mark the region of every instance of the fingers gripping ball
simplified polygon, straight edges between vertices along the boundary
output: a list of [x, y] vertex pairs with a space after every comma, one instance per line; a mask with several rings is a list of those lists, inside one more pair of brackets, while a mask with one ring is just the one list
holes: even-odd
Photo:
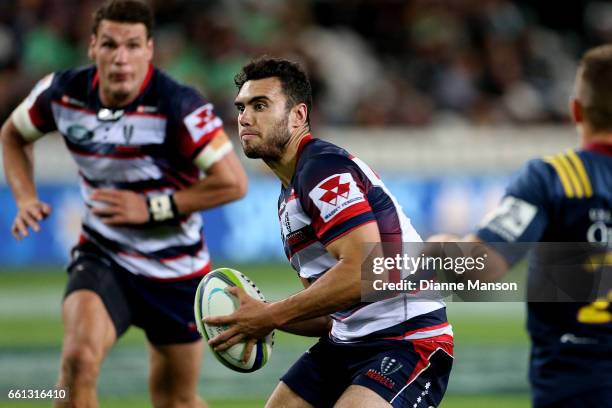
[[[229, 315], [239, 308], [241, 302], [233, 295], [224, 290], [233, 286], [241, 287], [248, 295], [258, 300], [265, 301], [264, 296], [258, 288], [250, 279], [240, 272], [229, 268], [219, 268], [207, 274], [200, 283], [197, 289], [194, 305], [194, 313], [199, 333], [208, 340], [229, 328], [222, 326], [215, 326], [202, 323], [202, 319], [206, 317]], [[258, 340], [251, 354], [248, 362], [244, 363], [242, 357], [247, 346], [247, 341], [243, 341], [224, 351], [218, 352], [211, 348], [212, 352], [219, 361], [227, 367], [238, 372], [253, 372], [264, 366], [270, 357], [274, 342], [274, 331], [264, 338]]]

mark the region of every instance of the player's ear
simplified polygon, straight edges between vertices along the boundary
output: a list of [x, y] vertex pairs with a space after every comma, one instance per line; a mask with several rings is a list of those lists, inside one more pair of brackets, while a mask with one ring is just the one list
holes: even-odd
[[146, 46], [147, 51], [148, 55], [148, 62], [150, 62], [153, 60], [154, 52], [154, 42], [152, 37], [151, 37], [147, 39]]
[[583, 111], [583, 107], [580, 101], [576, 98], [571, 98], [569, 103], [569, 107], [572, 118], [574, 122], [578, 124], [583, 122], [584, 118]]
[[95, 51], [95, 47], [97, 39], [97, 38], [95, 34], [91, 34], [90, 40], [88, 48], [88, 57], [93, 61], [95, 61], [95, 55], [96, 57]]
[[308, 109], [305, 103], [299, 103], [294, 106], [291, 110], [290, 119], [290, 127], [294, 128], [298, 128], [303, 126], [307, 123], [308, 113]]

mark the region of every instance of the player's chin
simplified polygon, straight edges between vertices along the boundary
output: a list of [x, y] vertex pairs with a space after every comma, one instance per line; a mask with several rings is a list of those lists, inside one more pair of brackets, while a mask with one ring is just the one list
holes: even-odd
[[245, 155], [247, 158], [254, 159], [258, 159], [262, 158], [262, 156], [256, 153], [250, 151], [246, 151], [245, 149]]
[[121, 83], [120, 84], [116, 84], [110, 88], [111, 92], [113, 96], [116, 100], [121, 100], [125, 99], [130, 95], [132, 94], [134, 90], [134, 86], [131, 86], [131, 84]]
[[251, 145], [248, 141], [242, 140], [242, 145], [245, 156], [252, 159], [257, 159], [262, 158], [262, 155], [260, 151], [255, 146]]

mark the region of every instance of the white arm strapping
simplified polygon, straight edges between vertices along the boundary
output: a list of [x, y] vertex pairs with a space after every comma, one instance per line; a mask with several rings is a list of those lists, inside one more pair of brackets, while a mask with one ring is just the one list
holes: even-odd
[[33, 142], [45, 135], [37, 129], [32, 122], [29, 115], [29, 109], [31, 105], [26, 98], [13, 112], [11, 118], [16, 128], [19, 132], [25, 141]]
[[194, 162], [200, 170], [206, 171], [208, 168], [221, 159], [227, 154], [233, 150], [233, 146], [232, 142], [228, 140], [217, 148], [214, 147], [210, 144], [205, 147], [196, 158]]
[[29, 111], [40, 94], [46, 90], [52, 85], [54, 74], [52, 73], [47, 75], [36, 84], [30, 93], [13, 112], [11, 118], [16, 128], [22, 136], [25, 141], [32, 142], [45, 135], [37, 129], [30, 118]]

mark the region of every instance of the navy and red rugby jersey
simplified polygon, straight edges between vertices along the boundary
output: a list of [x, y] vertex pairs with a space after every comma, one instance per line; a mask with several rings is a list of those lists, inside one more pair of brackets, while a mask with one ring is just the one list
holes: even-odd
[[[326, 249], [326, 245], [356, 228], [371, 222], [377, 222], [382, 242], [407, 243], [422, 242], [420, 237], [397, 201], [378, 176], [362, 161], [336, 145], [308, 136], [301, 141], [294, 175], [289, 185], [282, 188], [278, 203], [278, 211], [282, 238], [287, 258], [301, 277], [313, 282], [338, 262]], [[372, 303], [361, 303], [331, 315], [333, 322], [331, 337], [335, 342], [349, 342], [372, 338], [384, 338], [398, 340], [408, 340], [441, 336], [452, 342], [452, 329], [447, 320], [444, 301], [410, 301], [407, 295], [402, 294], [392, 298]]]
[[205, 100], [192, 88], [179, 84], [151, 65], [137, 97], [131, 104], [120, 109], [114, 109], [103, 106], [98, 95], [99, 80], [95, 66], [58, 72], [43, 78], [12, 116], [16, 126], [30, 141], [56, 130], [61, 134], [79, 169], [81, 191], [86, 207], [82, 227], [82, 239], [94, 242], [120, 265], [131, 272], [159, 279], [181, 279], [206, 273], [210, 268], [210, 256], [202, 234], [202, 218], [196, 212], [173, 224], [133, 226], [106, 226], [90, 209], [97, 204], [89, 198], [94, 188], [127, 189], [150, 196], [170, 193], [193, 184], [201, 177], [201, 171], [193, 161], [223, 126], [221, 119], [215, 115], [212, 105]]

